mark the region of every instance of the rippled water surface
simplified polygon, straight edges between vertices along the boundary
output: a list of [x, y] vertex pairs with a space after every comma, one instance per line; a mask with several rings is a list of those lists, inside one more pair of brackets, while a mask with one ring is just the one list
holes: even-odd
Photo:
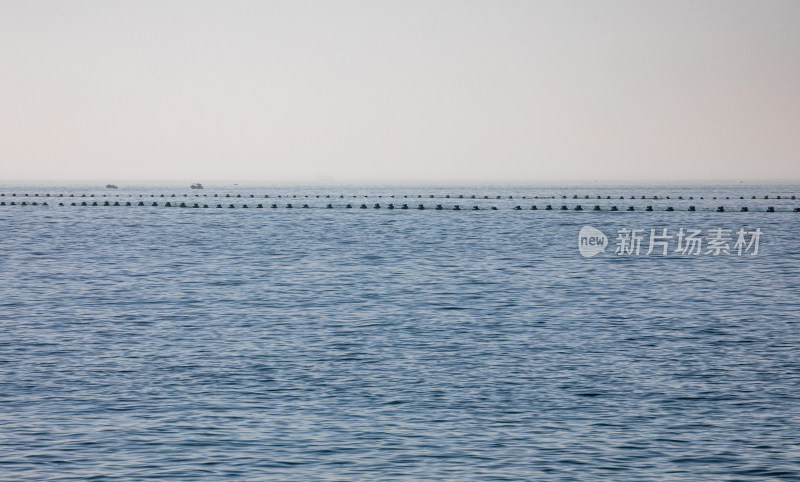
[[[181, 187], [98, 190], [82, 186], [3, 187], [5, 199], [48, 201], [48, 206], [0, 206], [0, 478], [5, 480], [86, 479], [420, 480], [629, 479], [732, 479], [800, 477], [800, 253], [797, 187], [454, 188], [276, 187], [207, 188], [201, 194]], [[576, 236], [583, 225], [595, 226], [613, 239], [620, 228], [762, 229], [757, 256], [615, 256], [612, 247], [594, 259], [579, 256]], [[237, 209], [180, 209], [149, 206], [174, 192], [178, 201], [209, 202], [229, 193]], [[58, 206], [54, 193], [94, 196], [96, 200], [148, 201], [146, 207]], [[388, 203], [444, 204], [446, 210], [387, 210]], [[577, 203], [602, 206], [603, 212], [574, 212]], [[241, 209], [251, 192], [264, 209]], [[541, 211], [544, 204], [568, 204], [570, 211]], [[368, 210], [343, 208], [344, 202], [368, 203]], [[287, 202], [309, 203], [310, 209], [285, 209]], [[607, 212], [612, 203], [636, 212]], [[538, 204], [539, 211], [511, 209]]]

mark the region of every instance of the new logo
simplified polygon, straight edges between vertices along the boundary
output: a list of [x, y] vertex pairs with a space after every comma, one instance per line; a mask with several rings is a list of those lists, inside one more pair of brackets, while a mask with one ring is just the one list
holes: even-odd
[[602, 231], [590, 226], [583, 226], [580, 231], [578, 237], [578, 246], [580, 254], [584, 257], [592, 257], [604, 251], [608, 244], [608, 240]]

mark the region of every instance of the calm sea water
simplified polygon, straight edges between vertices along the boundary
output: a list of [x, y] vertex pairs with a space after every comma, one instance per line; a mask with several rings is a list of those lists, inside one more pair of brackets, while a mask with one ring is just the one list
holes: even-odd
[[[797, 186], [585, 187], [208, 187], [201, 193], [181, 187], [141, 187], [109, 191], [87, 186], [4, 186], [0, 192], [50, 206], [0, 206], [0, 477], [4, 480], [139, 480], [144, 479], [343, 480], [708, 479], [800, 478], [800, 221]], [[579, 256], [577, 233], [584, 224], [596, 227], [613, 239], [620, 228], [762, 229], [757, 256], [616, 256], [612, 247], [594, 259]], [[175, 193], [179, 201], [204, 202], [215, 193], [240, 207], [252, 193], [261, 203], [310, 203], [311, 209], [205, 209], [57, 206], [57, 194], [94, 195], [96, 200], [166, 201], [148, 196]], [[511, 207], [549, 204], [636, 206], [636, 212], [513, 211]], [[497, 211], [386, 210], [387, 202], [396, 202], [495, 207]], [[720, 204], [728, 210], [776, 208], [779, 212], [712, 212]], [[342, 208], [344, 202], [368, 203], [368, 210]], [[681, 211], [658, 212], [669, 204]]]

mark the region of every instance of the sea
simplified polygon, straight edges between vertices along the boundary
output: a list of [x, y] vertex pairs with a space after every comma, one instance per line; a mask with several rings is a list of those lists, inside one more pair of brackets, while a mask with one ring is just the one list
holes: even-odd
[[272, 480], [291, 481], [456, 480], [800, 480], [800, 211], [800, 185], [740, 184], [730, 185], [368, 185], [207, 185], [202, 190], [183, 185], [0, 185], [0, 480]]

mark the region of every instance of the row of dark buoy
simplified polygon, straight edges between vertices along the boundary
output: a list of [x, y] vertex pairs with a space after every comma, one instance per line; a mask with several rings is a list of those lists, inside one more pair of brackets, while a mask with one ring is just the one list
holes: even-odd
[[[621, 200], [628, 199], [633, 200], [637, 199], [644, 200], [648, 199], [657, 200], [694, 200], [694, 196], [689, 196], [685, 198], [681, 195], [676, 197], [666, 196], [657, 196], [647, 197], [643, 195], [641, 196], [631, 196], [627, 198], [624, 195], [617, 198]], [[464, 199], [482, 199], [486, 200], [493, 199], [514, 199], [514, 195], [504, 196], [490, 196], [486, 195], [482, 196], [471, 195], [471, 196], [458, 195], [451, 198]], [[61, 194], [55, 195], [45, 194], [41, 196], [37, 193], [30, 195], [26, 193], [18, 196], [23, 197], [96, 197], [94, 194], [82, 194], [79, 196], [72, 194], [67, 195]], [[273, 197], [280, 198], [307, 198], [311, 197], [320, 198], [330, 198], [333, 196], [329, 195], [273, 195]], [[239, 194], [232, 195], [228, 194], [223, 195], [215, 194], [211, 195], [203, 194], [202, 197], [249, 198], [257, 198], [254, 194], [245, 195]], [[451, 195], [437, 196], [432, 194], [425, 196], [419, 194], [417, 195], [402, 195], [403, 198], [441, 198], [450, 199]], [[162, 198], [189, 197], [188, 194], [179, 195], [173, 194], [145, 195], [141, 194], [137, 197], [158, 197]], [[517, 196], [521, 199], [556, 199], [556, 196]], [[368, 195], [358, 195], [346, 196], [341, 194], [337, 197], [341, 199], [347, 198], [372, 197], [383, 198], [383, 195], [372, 196]], [[784, 196], [778, 195], [772, 198], [778, 200], [787, 199], [796, 200], [796, 195]], [[571, 199], [594, 199], [588, 195], [581, 196], [573, 195]], [[608, 195], [604, 197], [597, 195], [595, 199], [603, 199], [610, 200], [613, 198]], [[387, 195], [386, 198], [393, 198], [400, 197], [400, 195]], [[11, 193], [7, 197], [18, 197], [17, 193]], [[771, 196], [765, 195], [762, 199], [769, 200]], [[568, 195], [562, 195], [560, 199], [568, 199]], [[0, 197], [6, 197], [6, 193], [0, 193]], [[270, 194], [266, 194], [262, 198], [270, 198]], [[750, 199], [759, 199], [754, 194]], [[704, 200], [705, 196], [701, 196], [697, 199]], [[716, 200], [719, 198], [713, 195], [712, 200]], [[97, 197], [109, 197], [103, 194]], [[201, 197], [200, 194], [195, 194], [194, 197]], [[745, 199], [744, 195], [739, 197], [741, 200]], [[730, 200], [729, 195], [723, 199]], [[119, 193], [114, 197], [120, 197]], [[333, 195], [334, 198], [338, 196]]]
[[[512, 209], [518, 211], [524, 210], [567, 211], [605, 211], [599, 204], [590, 209], [584, 209], [580, 204], [571, 208], [566, 205], [556, 208], [549, 204], [542, 208], [533, 205], [529, 208], [524, 208], [519, 204]], [[384, 208], [405, 210], [412, 209], [423, 210], [428, 209], [462, 211], [461, 205], [457, 205], [447, 208], [440, 204], [430, 207], [420, 204], [413, 208], [406, 203], [396, 206], [391, 202]], [[68, 203], [72, 206], [134, 206], [132, 202], [106, 201], [102, 202], [91, 202], [83, 201]], [[217, 204], [213, 207], [208, 204], [179, 202], [164, 202], [162, 207], [199, 208], [207, 208], [211, 207], [224, 208], [223, 204]], [[50, 206], [46, 201], [41, 203], [24, 201], [18, 203], [14, 201], [6, 202], [0, 200], [0, 206], [40, 206]], [[312, 208], [306, 203], [299, 206], [289, 203], [283, 207], [290, 210], [296, 207], [303, 209]], [[140, 207], [144, 206], [159, 207], [159, 202], [147, 203], [140, 201], [135, 205]], [[474, 206], [470, 209], [474, 211], [485, 210], [499, 210], [495, 205], [485, 208]], [[643, 211], [650, 212], [655, 211], [652, 205], [647, 205]], [[612, 206], [606, 211], [617, 212], [621, 210], [616, 206]], [[349, 203], [344, 206], [345, 209], [355, 209], [355, 204]], [[364, 203], [358, 205], [358, 209], [367, 209], [371, 207]], [[370, 206], [374, 209], [379, 209], [383, 207], [379, 202]], [[668, 206], [662, 211], [671, 212], [676, 211], [672, 206]], [[721, 213], [727, 210], [722, 206], [718, 206], [715, 211]], [[776, 212], [774, 206], [768, 206], [765, 212]], [[271, 203], [268, 208], [275, 209], [279, 208], [277, 203]], [[691, 212], [696, 211], [696, 206], [690, 206], [685, 210]], [[741, 207], [739, 212], [750, 212], [749, 207]], [[264, 204], [259, 203], [251, 207], [258, 208], [265, 208]], [[636, 211], [635, 206], [627, 206], [626, 211]], [[333, 204], [327, 204], [323, 209], [334, 209]], [[228, 204], [227, 209], [237, 208], [236, 204]], [[249, 208], [248, 204], [241, 204], [238, 208]], [[793, 208], [793, 212], [800, 212], [800, 207]], [[57, 206], [65, 206], [64, 202], [59, 202]]]

